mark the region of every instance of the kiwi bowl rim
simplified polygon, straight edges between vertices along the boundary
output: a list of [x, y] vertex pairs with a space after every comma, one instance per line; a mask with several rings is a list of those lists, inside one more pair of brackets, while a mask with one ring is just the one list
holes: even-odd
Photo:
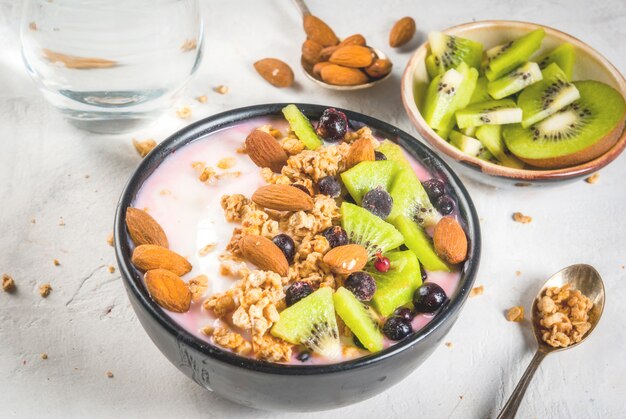
[[[470, 156], [455, 147], [441, 137], [425, 122], [414, 100], [414, 75], [417, 65], [426, 58], [427, 52], [430, 46], [427, 39], [416, 49], [407, 63], [401, 79], [401, 95], [404, 108], [411, 122], [421, 136], [438, 151], [450, 158], [456, 163], [487, 176], [513, 181], [520, 181], [538, 183], [552, 183], [581, 177], [595, 172], [612, 162], [626, 149], [626, 128], [624, 128], [613, 145], [601, 155], [589, 161], [572, 166], [554, 169], [518, 169], [508, 167]], [[462, 36], [465, 30], [485, 29], [486, 30], [520, 28], [531, 30], [542, 28], [546, 31], [546, 36], [556, 37], [560, 42], [568, 42], [577, 48], [583, 50], [592, 57], [595, 63], [613, 78], [613, 82], [618, 86], [617, 90], [626, 102], [626, 80], [617, 68], [601, 54], [583, 41], [567, 33], [551, 27], [536, 23], [514, 20], [481, 20], [452, 26], [440, 31], [449, 34]], [[520, 183], [515, 186], [528, 186], [532, 183]]]
[[[179, 346], [187, 346], [208, 357], [229, 365], [257, 372], [280, 375], [316, 375], [340, 372], [373, 365], [388, 359], [422, 342], [447, 323], [449, 329], [456, 322], [459, 312], [467, 300], [477, 275], [481, 252], [481, 235], [478, 214], [467, 190], [460, 179], [443, 159], [411, 135], [386, 122], [357, 112], [335, 107], [347, 115], [351, 127], [355, 130], [365, 125], [377, 132], [385, 133], [391, 141], [399, 145], [431, 173], [446, 181], [448, 188], [456, 202], [460, 219], [468, 237], [468, 257], [463, 266], [459, 284], [455, 293], [426, 326], [406, 338], [379, 352], [337, 363], [310, 365], [300, 365], [272, 363], [242, 356], [202, 340], [175, 322], [149, 295], [143, 281], [143, 275], [131, 264], [132, 243], [125, 224], [126, 209], [131, 206], [142, 185], [166, 157], [180, 148], [209, 134], [257, 117], [282, 116], [282, 108], [291, 103], [269, 103], [233, 109], [207, 117], [182, 128], [157, 145], [141, 162], [132, 174], [124, 187], [117, 205], [114, 222], [114, 244], [116, 258], [127, 293], [142, 326], [152, 339], [154, 324], [144, 324], [143, 313], [139, 313], [138, 304], [159, 327], [176, 340]], [[318, 118], [328, 106], [314, 104], [294, 103], [306, 116]], [[165, 354], [161, 346], [156, 346]]]

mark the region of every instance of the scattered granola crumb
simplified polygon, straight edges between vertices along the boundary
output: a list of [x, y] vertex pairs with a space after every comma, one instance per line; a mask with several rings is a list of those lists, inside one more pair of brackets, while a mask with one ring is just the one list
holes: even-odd
[[29, 23], [29, 29], [35, 31], [38, 29], [36, 22], [32, 21], [30, 22]]
[[31, 224], [36, 224], [36, 220], [37, 219], [33, 218], [30, 220]]
[[44, 298], [48, 297], [52, 289], [51, 285], [49, 283], [45, 283], [39, 287], [39, 292], [41, 297]]
[[200, 95], [202, 96], [199, 96], [195, 99], [200, 103], [206, 103], [208, 101], [208, 97], [205, 95]]
[[214, 182], [217, 178], [215, 170], [211, 167], [209, 166], [205, 166], [207, 167], [204, 167], [198, 179], [202, 182], [208, 183], [210, 184]]
[[60, 266], [60, 261], [58, 259], [54, 259], [53, 262], [54, 266]]
[[184, 41], [185, 42], [181, 45], [180, 49], [185, 52], [191, 51], [197, 48], [197, 43], [195, 39], [188, 39]]
[[109, 268], [108, 269], [109, 273], [114, 273], [115, 271], [115, 267], [111, 265], [107, 267]]
[[600, 175], [599, 173], [595, 173], [590, 176], [586, 178], [585, 177], [585, 182], [589, 183], [590, 184], [594, 184], [598, 182]]
[[532, 222], [532, 217], [530, 216], [525, 215], [520, 212], [515, 212], [512, 217], [514, 221], [519, 223], [526, 224]]
[[15, 283], [12, 277], [5, 273], [2, 276], [2, 285], [3, 291], [9, 293], [13, 292], [16, 288]]
[[45, 352], [40, 355], [42, 360], [47, 360], [48, 358], [47, 352], [46, 354]]
[[176, 111], [177, 116], [182, 119], [186, 119], [192, 116], [192, 111], [190, 107], [186, 106], [179, 107]]
[[621, 269], [625, 269], [625, 265], [623, 265], [622, 264]]
[[508, 321], [515, 322], [522, 322], [524, 319], [524, 307], [522, 306], [514, 306], [507, 311], [506, 318]]
[[475, 287], [470, 291], [470, 297], [473, 297], [481, 295], [484, 293], [484, 286], [482, 285]]
[[85, 179], [89, 179], [90, 177], [90, 175], [89, 174], [85, 174], [84, 177]]
[[453, 345], [452, 342], [446, 342], [445, 345], [446, 346], [449, 348], [452, 348]]
[[459, 395], [460, 400], [463, 400], [464, 396], [463, 395]]
[[245, 144], [242, 144], [241, 146], [236, 149], [236, 153], [241, 154], [247, 154], [247, 150], [246, 149]]
[[171, 195], [171, 191], [168, 189], [163, 189], [158, 193], [162, 196], [166, 196]]
[[198, 251], [199, 255], [201, 256], [205, 256], [214, 250], [215, 250], [216, 246], [216, 244], [214, 243], [209, 243]]
[[236, 159], [233, 157], [227, 157], [219, 160], [218, 164], [217, 162], [217, 167], [221, 169], [229, 169], [236, 165]]
[[515, 270], [515, 274], [517, 277], [521, 276], [522, 272], [518, 270], [516, 272]]
[[232, 178], [236, 178], [240, 176], [241, 176], [242, 172], [240, 171], [231, 171], [227, 172], [224, 172], [215, 176], [217, 179]]
[[201, 333], [209, 337], [212, 336], [213, 333], [215, 328], [214, 327], [210, 325], [203, 326], [200, 330]]
[[189, 280], [188, 287], [192, 295], [192, 300], [196, 301], [202, 298], [204, 294], [208, 288], [208, 278], [205, 274], [201, 274]]
[[63, 217], [60, 217], [58, 225], [60, 226], [64, 226], [66, 225], [64, 221]]
[[113, 378], [114, 376], [114, 375], [111, 371], [107, 371], [106, 374], [107, 377], [109, 378]]
[[156, 141], [153, 139], [148, 139], [140, 141], [133, 137], [132, 142], [134, 147], [139, 154], [142, 158], [146, 156], [150, 151], [156, 147]]
[[107, 242], [112, 248], [114, 245], [114, 235], [112, 231], [107, 237]]
[[223, 95], [228, 93], [229, 89], [227, 86], [223, 85], [216, 86], [213, 90], [218, 93]]

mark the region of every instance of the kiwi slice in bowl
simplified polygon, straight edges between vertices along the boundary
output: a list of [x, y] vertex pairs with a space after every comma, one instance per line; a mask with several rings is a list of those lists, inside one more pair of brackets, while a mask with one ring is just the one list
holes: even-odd
[[490, 101], [473, 104], [463, 109], [456, 112], [456, 116], [457, 124], [460, 129], [464, 129], [470, 127], [475, 127], [488, 124], [496, 124], [498, 125], [516, 123], [522, 121], [522, 110], [517, 106], [513, 100], [506, 99], [495, 101]]
[[556, 63], [564, 73], [568, 81], [572, 80], [575, 61], [575, 54], [574, 47], [568, 43], [564, 43], [559, 46], [550, 52], [537, 58], [536, 60], [541, 70], [543, 70], [548, 67], [552, 63]]
[[469, 67], [480, 68], [480, 65], [483, 53], [483, 45], [478, 42], [467, 39], [438, 32], [431, 32], [428, 36], [434, 62], [439, 68], [439, 72], [442, 73], [450, 69], [455, 68], [464, 61]]
[[490, 96], [495, 99], [501, 99], [510, 96], [535, 83], [542, 80], [543, 77], [539, 65], [533, 62], [527, 62], [510, 73], [499, 79], [488, 83], [487, 89]]
[[594, 159], [609, 150], [619, 138], [624, 128], [626, 106], [622, 95], [611, 87], [603, 83], [595, 81], [582, 81], [572, 83], [580, 94], [580, 98], [571, 104], [541, 121], [526, 128], [519, 124], [504, 127], [503, 134], [505, 144], [512, 153], [530, 165], [543, 168], [559, 168], [575, 165]]
[[506, 44], [503, 50], [497, 51], [488, 62], [485, 72], [486, 77], [490, 81], [498, 79], [516, 68], [528, 60], [533, 53], [538, 50], [545, 35], [544, 29], [537, 29], [513, 41], [510, 45]]

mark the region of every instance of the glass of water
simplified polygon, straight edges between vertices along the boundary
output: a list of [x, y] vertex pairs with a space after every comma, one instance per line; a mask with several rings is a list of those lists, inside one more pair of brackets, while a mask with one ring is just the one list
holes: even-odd
[[28, 71], [48, 101], [62, 112], [73, 124], [93, 132], [108, 133], [121, 133], [134, 130], [153, 120], [170, 107], [198, 66], [202, 55], [203, 27], [197, 0], [25, 0], [21, 27], [22, 55]]

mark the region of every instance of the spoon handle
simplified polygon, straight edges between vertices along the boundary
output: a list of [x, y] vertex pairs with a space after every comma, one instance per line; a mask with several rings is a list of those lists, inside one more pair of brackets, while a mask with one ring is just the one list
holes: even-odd
[[506, 404], [496, 419], [514, 419], [520, 404], [523, 398], [527, 388], [534, 374], [541, 362], [548, 353], [538, 350], [535, 354], [526, 370], [520, 380]]
[[305, 0], [293, 0], [296, 5], [300, 11], [303, 17], [307, 15], [310, 15], [311, 13], [308, 7], [304, 1]]

